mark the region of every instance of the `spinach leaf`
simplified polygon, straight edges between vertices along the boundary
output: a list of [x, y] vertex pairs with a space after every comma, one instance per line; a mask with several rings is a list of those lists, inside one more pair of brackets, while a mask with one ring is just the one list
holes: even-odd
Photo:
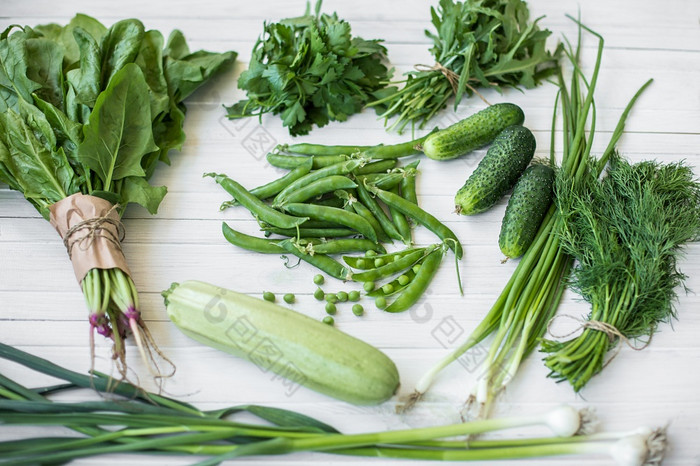
[[159, 206], [167, 192], [167, 187], [163, 186], [157, 187], [151, 186], [146, 179], [139, 177], [126, 177], [123, 182], [120, 192], [121, 198], [119, 201], [121, 205], [126, 205], [130, 203], [136, 203], [141, 205], [145, 208], [152, 214], [156, 214]]
[[62, 26], [55, 24], [39, 25], [33, 29], [38, 32], [44, 37], [54, 42], [62, 47], [64, 51], [64, 69], [71, 69], [74, 64], [78, 62], [80, 55], [79, 47], [74, 37], [74, 29], [80, 28], [92, 37], [98, 44], [107, 31], [107, 28], [94, 18], [83, 14], [77, 14], [66, 26]]
[[135, 62], [141, 69], [149, 87], [149, 91], [151, 114], [154, 117], [168, 110], [169, 102], [170, 98], [168, 94], [168, 85], [164, 76], [163, 63], [163, 45], [164, 39], [160, 32], [154, 30], [150, 30], [145, 32], [141, 47], [137, 56]]
[[75, 102], [93, 108], [97, 97], [102, 89], [101, 84], [101, 57], [99, 45], [93, 36], [80, 27], [75, 27], [73, 31], [75, 41], [78, 45], [80, 52], [79, 68], [72, 70], [67, 73], [67, 78], [75, 92]]
[[62, 68], [63, 58], [63, 52], [61, 46], [52, 41], [44, 38], [31, 38], [26, 40], [27, 64], [27, 77], [41, 86], [34, 91], [39, 97], [51, 103], [59, 109], [63, 108], [64, 93], [63, 86], [63, 72]]
[[101, 64], [102, 78], [101, 82], [103, 87], [107, 86], [112, 77], [124, 67], [127, 63], [133, 63], [139, 51], [145, 33], [143, 24], [135, 18], [119, 21], [109, 28], [102, 40], [101, 45]]
[[201, 84], [210, 79], [211, 76], [219, 71], [227, 64], [233, 62], [237, 55], [235, 52], [216, 53], [204, 51], [198, 51], [179, 58], [175, 58], [171, 56], [166, 57], [165, 62], [165, 77], [168, 83], [169, 90], [176, 103], [181, 102], [194, 92]]
[[136, 64], [129, 63], [116, 73], [105, 90], [100, 95], [90, 116], [89, 123], [83, 127], [84, 139], [78, 148], [78, 159], [97, 174], [103, 184], [105, 190], [109, 191], [112, 181], [131, 176], [146, 176], [140, 162], [144, 155], [158, 149], [154, 142], [151, 122], [148, 86], [141, 70]]
[[17, 103], [19, 98], [23, 98], [24, 100], [31, 101], [31, 93], [40, 88], [40, 84], [34, 82], [27, 75], [27, 53], [25, 45], [26, 40], [23, 32], [16, 32], [5, 39], [0, 41], [0, 113], [10, 109], [17, 110]]

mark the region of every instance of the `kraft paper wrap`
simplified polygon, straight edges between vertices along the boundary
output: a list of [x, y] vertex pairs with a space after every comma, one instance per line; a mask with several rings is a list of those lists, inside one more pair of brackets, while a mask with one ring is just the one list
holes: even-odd
[[76, 278], [80, 284], [90, 269], [107, 269], [118, 268], [128, 275], [131, 275], [120, 245], [124, 232], [116, 207], [108, 201], [97, 197], [78, 193], [70, 196], [50, 206], [50, 222], [55, 228], [63, 240], [73, 265]]

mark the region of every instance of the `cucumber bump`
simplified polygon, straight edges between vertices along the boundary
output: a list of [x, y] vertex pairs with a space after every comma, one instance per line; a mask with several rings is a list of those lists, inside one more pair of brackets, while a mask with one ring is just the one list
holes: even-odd
[[521, 125], [524, 120], [524, 113], [517, 105], [510, 103], [499, 103], [488, 107], [446, 128], [429, 135], [422, 144], [422, 150], [429, 158], [437, 160], [449, 160], [460, 156], [491, 143], [502, 130], [511, 125]]
[[455, 196], [456, 212], [465, 215], [473, 215], [486, 211], [499, 201], [507, 191], [513, 187], [532, 159], [536, 146], [534, 135], [525, 127], [518, 125], [512, 125], [500, 132], [480, 163]]

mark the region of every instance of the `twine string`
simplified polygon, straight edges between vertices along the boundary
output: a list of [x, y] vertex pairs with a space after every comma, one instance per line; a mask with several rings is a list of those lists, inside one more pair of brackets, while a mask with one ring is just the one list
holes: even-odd
[[[606, 322], [595, 320], [585, 320], [569, 314], [563, 314], [552, 317], [547, 326], [547, 333], [554, 338], [559, 339], [567, 338], [575, 334], [581, 330], [589, 329], [598, 331], [603, 333], [608, 337], [609, 343], [613, 343], [616, 338], [621, 341], [634, 351], [640, 351], [648, 347], [651, 342], [652, 334], [649, 335], [649, 339], [641, 346], [637, 346], [618, 329], [614, 326]], [[558, 335], [552, 332], [552, 325], [558, 318], [566, 318], [575, 321], [579, 323], [578, 327], [568, 333], [562, 335]], [[618, 345], [615, 351], [612, 355], [605, 363], [602, 367], [606, 367], [621, 351], [622, 345]]]
[[[117, 250], [122, 251], [121, 243], [125, 237], [125, 229], [121, 221], [110, 217], [110, 215], [118, 208], [118, 204], [114, 204], [104, 216], [91, 218], [81, 221], [66, 231], [63, 239], [64, 245], [68, 251], [68, 255], [72, 258], [72, 252], [76, 243], [80, 249], [84, 251], [91, 248], [97, 238], [102, 238], [114, 245]], [[105, 225], [110, 225], [114, 226], [116, 231], [105, 227]], [[75, 237], [79, 232], [84, 234], [78, 237]]]
[[[449, 82], [455, 95], [458, 94], [460, 76], [450, 69], [438, 62], [431, 66], [424, 64], [417, 64], [413, 66], [416, 71], [439, 71]], [[488, 105], [491, 105], [479, 91], [467, 82], [464, 84], [469, 89]]]

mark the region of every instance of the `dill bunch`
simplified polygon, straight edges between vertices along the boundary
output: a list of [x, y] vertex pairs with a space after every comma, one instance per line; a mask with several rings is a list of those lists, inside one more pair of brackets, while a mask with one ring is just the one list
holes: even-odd
[[[559, 235], [563, 249], [578, 261], [568, 285], [591, 304], [591, 310], [581, 334], [575, 338], [561, 342], [545, 340], [541, 350], [546, 353], [545, 364], [551, 371], [550, 376], [559, 380], [568, 380], [577, 392], [605, 367], [607, 353], [624, 339], [651, 338], [659, 323], [670, 321], [675, 315], [676, 290], [684, 283], [685, 275], [678, 269], [678, 260], [683, 252], [682, 245], [700, 237], [700, 184], [689, 167], [682, 162], [666, 164], [650, 161], [632, 164], [613, 153], [605, 178], [599, 179], [594, 169], [582, 178], [560, 177], [556, 183], [557, 204], [563, 220]], [[607, 324], [607, 331], [601, 331], [599, 323]]]

